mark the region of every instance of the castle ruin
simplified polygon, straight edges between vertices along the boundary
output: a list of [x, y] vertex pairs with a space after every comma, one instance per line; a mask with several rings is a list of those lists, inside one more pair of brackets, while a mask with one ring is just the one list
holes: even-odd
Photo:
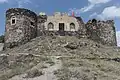
[[81, 17], [70, 16], [65, 13], [61, 14], [60, 12], [56, 12], [54, 15], [50, 16], [44, 14], [38, 15], [35, 13], [27, 9], [21, 8], [12, 8], [6, 11], [6, 18], [5, 35], [5, 48], [12, 48], [12, 47], [21, 45], [26, 43], [32, 39], [37, 37], [40, 36], [51, 36], [55, 35], [66, 36], [66, 35], [71, 36], [75, 36], [79, 38], [88, 38], [100, 43], [101, 43], [108, 46], [115, 46], [117, 45], [116, 38], [116, 33], [115, 29], [114, 22], [113, 20], [101, 21], [97, 21], [96, 19], [90, 20], [85, 24], [82, 19]]

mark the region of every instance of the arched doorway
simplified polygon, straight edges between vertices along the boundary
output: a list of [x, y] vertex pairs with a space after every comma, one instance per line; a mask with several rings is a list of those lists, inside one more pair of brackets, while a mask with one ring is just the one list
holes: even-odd
[[66, 35], [65, 34], [65, 30], [64, 27], [65, 29], [65, 24], [63, 23], [59, 23], [59, 34], [62, 36]]
[[59, 31], [64, 31], [64, 23], [59, 23]]

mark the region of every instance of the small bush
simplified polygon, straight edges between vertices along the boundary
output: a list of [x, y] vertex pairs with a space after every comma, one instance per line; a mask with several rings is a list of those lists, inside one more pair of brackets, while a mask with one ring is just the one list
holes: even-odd
[[1, 35], [0, 38], [0, 43], [4, 43], [4, 35]]

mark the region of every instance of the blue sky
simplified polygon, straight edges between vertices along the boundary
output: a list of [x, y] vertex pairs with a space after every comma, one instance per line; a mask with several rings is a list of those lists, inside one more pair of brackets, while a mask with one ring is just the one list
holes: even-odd
[[38, 15], [40, 11], [41, 12], [45, 12], [47, 15], [51, 15], [55, 12], [68, 12], [66, 13], [70, 14], [72, 10], [73, 11], [75, 12], [76, 16], [81, 16], [86, 23], [89, 19], [95, 18], [103, 20], [110, 19], [114, 19], [115, 21], [116, 31], [120, 33], [120, 26], [119, 28], [120, 22], [120, 0], [0, 0], [0, 35], [3, 34], [4, 34], [5, 22], [5, 11], [10, 8], [17, 7], [27, 8], [37, 13]]

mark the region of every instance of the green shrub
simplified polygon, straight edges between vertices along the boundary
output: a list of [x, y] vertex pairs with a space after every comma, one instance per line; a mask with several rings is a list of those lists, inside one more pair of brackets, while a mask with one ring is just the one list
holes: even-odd
[[0, 38], [0, 43], [4, 43], [4, 35], [1, 35]]

